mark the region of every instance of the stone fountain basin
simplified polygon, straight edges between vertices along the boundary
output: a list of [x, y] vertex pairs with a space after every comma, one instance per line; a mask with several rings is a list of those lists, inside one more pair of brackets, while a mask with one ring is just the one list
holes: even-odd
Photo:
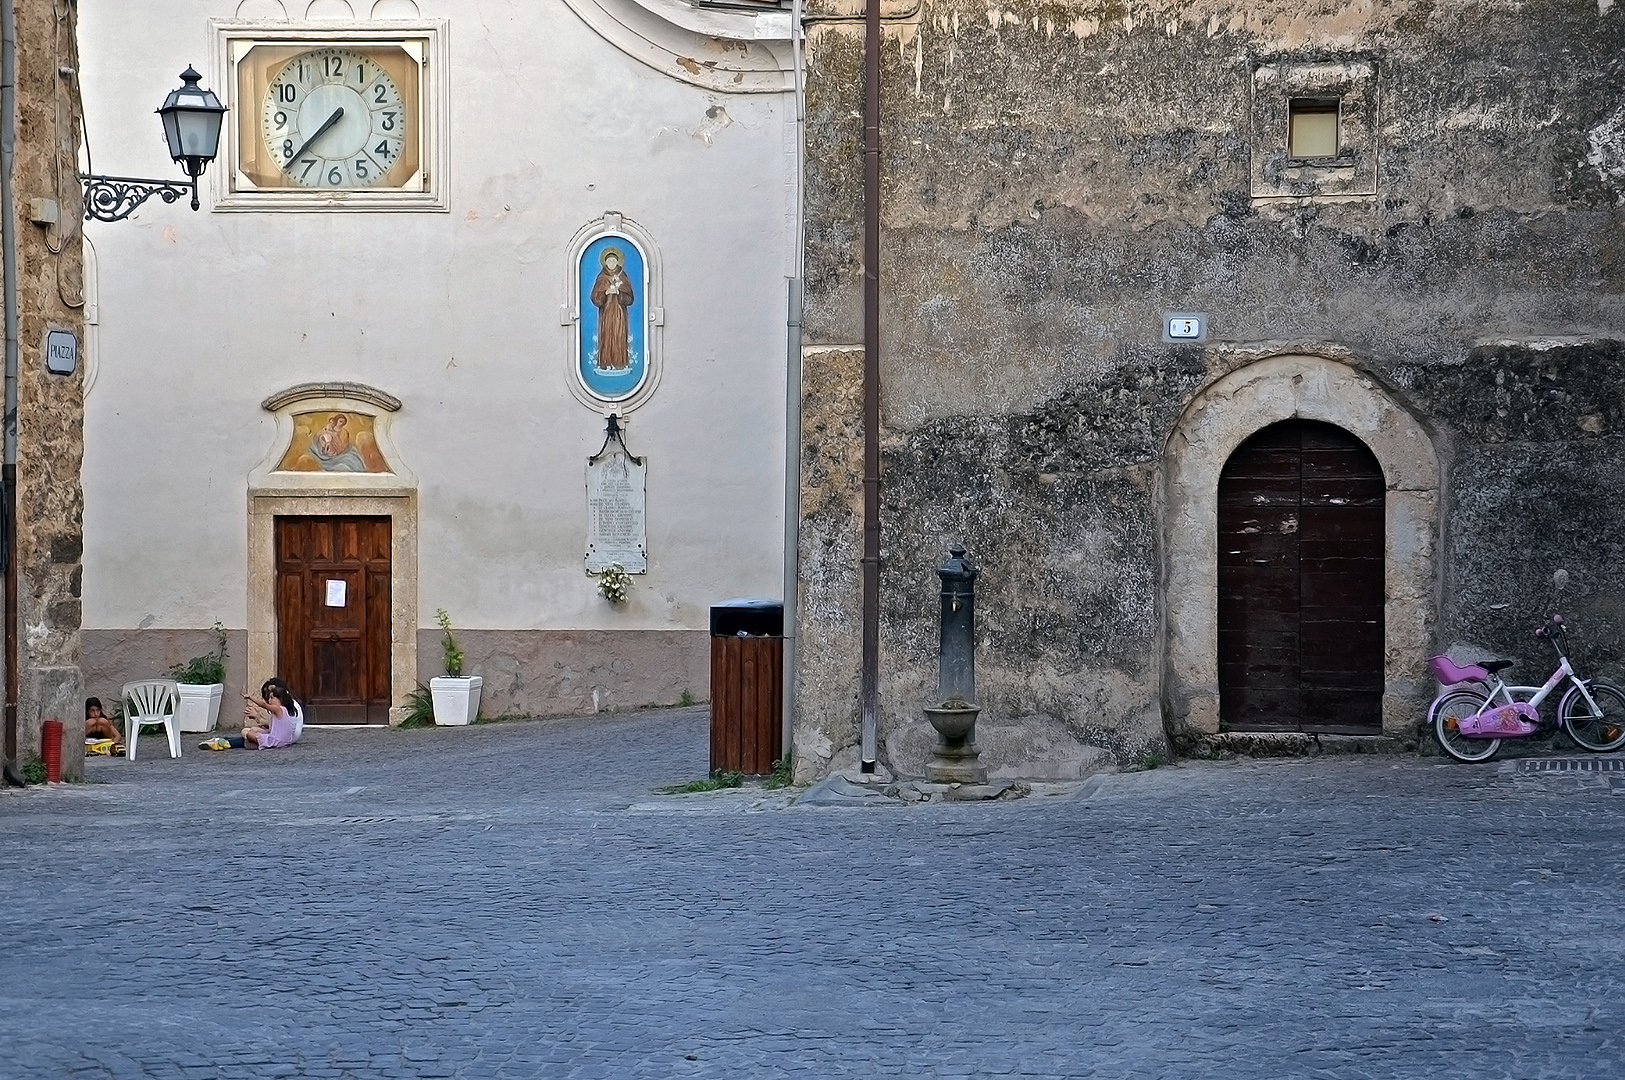
[[960, 740], [966, 738], [973, 730], [981, 708], [977, 705], [958, 701], [949, 701], [935, 707], [928, 707], [923, 710], [932, 725], [943, 737], [952, 740]]

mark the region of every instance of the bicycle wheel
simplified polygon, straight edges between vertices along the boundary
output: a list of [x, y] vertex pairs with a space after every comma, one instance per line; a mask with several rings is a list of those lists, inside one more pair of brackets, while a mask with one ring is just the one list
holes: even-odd
[[1432, 723], [1436, 737], [1442, 749], [1450, 756], [1460, 761], [1469, 763], [1487, 761], [1499, 749], [1500, 739], [1470, 738], [1460, 733], [1459, 720], [1476, 714], [1485, 704], [1488, 698], [1483, 693], [1469, 690], [1455, 690], [1437, 700], [1431, 710]]
[[1594, 711], [1578, 689], [1571, 689], [1565, 696], [1560, 707], [1561, 723], [1571, 738], [1584, 749], [1594, 752], [1608, 752], [1625, 746], [1625, 692], [1612, 684], [1594, 680], [1588, 684], [1589, 691], [1598, 708]]

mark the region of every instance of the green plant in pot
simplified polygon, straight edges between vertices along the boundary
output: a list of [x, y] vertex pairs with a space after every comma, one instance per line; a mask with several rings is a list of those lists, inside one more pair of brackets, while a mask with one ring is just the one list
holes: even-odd
[[432, 693], [428, 686], [420, 684], [407, 695], [404, 711], [397, 726], [407, 729], [423, 728], [434, 726], [433, 700]]
[[443, 607], [436, 611], [437, 624], [443, 635], [441, 644], [444, 675], [431, 679], [429, 684], [433, 705], [434, 721], [437, 726], [462, 726], [472, 723], [478, 715], [480, 694], [483, 683], [481, 676], [464, 676], [465, 655], [455, 636], [449, 614]]
[[215, 729], [223, 693], [228, 653], [226, 633], [221, 623], [217, 620], [211, 629], [218, 642], [214, 649], [170, 668], [168, 675], [179, 685], [176, 716], [179, 729], [184, 732], [206, 732]]

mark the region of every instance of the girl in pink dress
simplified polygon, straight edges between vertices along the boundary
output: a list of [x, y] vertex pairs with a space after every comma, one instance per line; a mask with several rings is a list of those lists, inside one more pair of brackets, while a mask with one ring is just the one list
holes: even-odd
[[296, 741], [301, 733], [302, 719], [298, 704], [286, 687], [273, 683], [267, 683], [264, 692], [264, 719], [243, 729], [244, 745], [265, 749], [288, 746]]

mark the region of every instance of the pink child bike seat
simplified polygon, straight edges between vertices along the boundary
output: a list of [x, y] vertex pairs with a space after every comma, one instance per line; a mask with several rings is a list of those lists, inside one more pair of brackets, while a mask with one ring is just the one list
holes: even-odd
[[1441, 655], [1430, 658], [1429, 663], [1430, 670], [1441, 684], [1448, 685], [1472, 681], [1484, 682], [1488, 680], [1489, 672], [1482, 666], [1475, 664], [1464, 666], [1459, 666], [1446, 656]]

